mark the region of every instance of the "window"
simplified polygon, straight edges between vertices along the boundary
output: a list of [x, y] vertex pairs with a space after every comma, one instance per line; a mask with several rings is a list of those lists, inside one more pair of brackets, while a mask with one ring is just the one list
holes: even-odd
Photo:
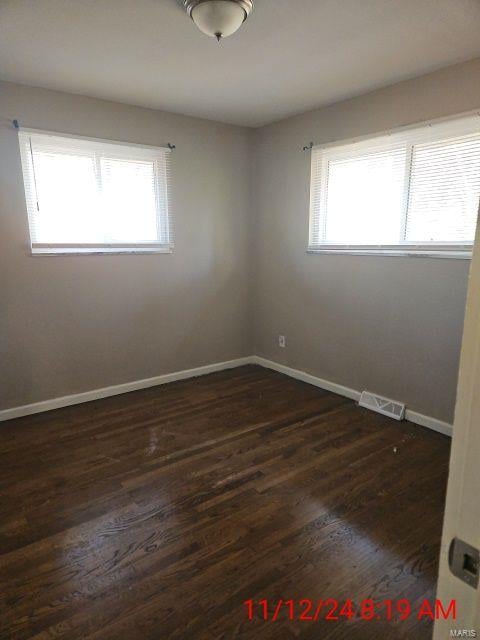
[[21, 129], [19, 135], [32, 253], [37, 254], [77, 253], [153, 252], [170, 252], [172, 245], [168, 202], [170, 149], [150, 147], [64, 136]]
[[474, 116], [407, 130], [347, 144], [312, 149], [311, 213], [309, 249], [313, 251], [344, 251], [361, 253], [424, 254], [469, 257], [474, 239], [480, 196], [480, 117]]

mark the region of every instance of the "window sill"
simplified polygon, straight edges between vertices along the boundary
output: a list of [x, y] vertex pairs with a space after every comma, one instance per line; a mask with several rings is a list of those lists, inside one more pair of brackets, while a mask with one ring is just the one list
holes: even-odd
[[389, 257], [433, 258], [470, 260], [472, 256], [472, 250], [463, 247], [453, 248], [426, 248], [414, 247], [410, 248], [406, 247], [380, 247], [376, 248], [370, 247], [341, 247], [339, 246], [331, 247], [326, 246], [321, 248], [316, 248], [308, 247], [307, 254], [342, 255]]
[[102, 247], [98, 246], [94, 247], [50, 246], [33, 246], [31, 249], [31, 256], [36, 257], [86, 256], [98, 255], [137, 255], [160, 254], [172, 254], [172, 246], [159, 245], [157, 246], [108, 246]]

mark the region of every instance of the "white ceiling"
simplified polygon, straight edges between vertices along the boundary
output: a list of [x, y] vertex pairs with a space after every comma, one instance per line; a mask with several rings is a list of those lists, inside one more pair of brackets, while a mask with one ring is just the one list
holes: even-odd
[[480, 0], [256, 0], [253, 14], [237, 34], [219, 44], [202, 34], [186, 16], [180, 0], [0, 0], [0, 79], [87, 95], [249, 126], [258, 126], [458, 62], [480, 56]]

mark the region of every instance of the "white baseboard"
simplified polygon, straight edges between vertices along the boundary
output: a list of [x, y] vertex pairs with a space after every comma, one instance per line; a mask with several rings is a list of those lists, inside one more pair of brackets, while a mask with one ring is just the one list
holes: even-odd
[[252, 357], [245, 357], [225, 362], [216, 363], [178, 372], [166, 374], [147, 379], [135, 381], [70, 395], [3, 410], [0, 410], [0, 422], [29, 415], [78, 404], [121, 394], [137, 390], [144, 389], [186, 379], [234, 368], [252, 363]]
[[421, 426], [425, 427], [443, 434], [452, 437], [453, 433], [453, 425], [439, 420], [435, 418], [407, 409], [405, 413], [405, 416], [407, 420]]
[[256, 364], [276, 371], [310, 384], [357, 401], [360, 399], [361, 393], [352, 389], [326, 380], [300, 370], [295, 369], [258, 356], [254, 356], [252, 361]]
[[[0, 422], [12, 419], [117, 395], [137, 390], [144, 389], [186, 379], [200, 376], [249, 364], [256, 364], [271, 369], [312, 385], [357, 401], [359, 400], [361, 392], [296, 369], [275, 362], [259, 356], [249, 356], [224, 362], [207, 365], [187, 370], [162, 375], [147, 379], [135, 381], [70, 395], [3, 410], [0, 410]], [[434, 418], [406, 409], [406, 419], [421, 426], [434, 430], [448, 436], [452, 436], [452, 425]]]
[[[358, 401], [360, 398], [361, 392], [339, 384], [331, 382], [300, 370], [295, 369], [255, 355], [251, 360], [252, 363], [271, 369], [323, 389], [346, 397]], [[453, 426], [450, 424], [408, 409], [407, 408], [405, 416], [407, 420], [419, 425], [436, 431], [451, 437], [453, 432]]]

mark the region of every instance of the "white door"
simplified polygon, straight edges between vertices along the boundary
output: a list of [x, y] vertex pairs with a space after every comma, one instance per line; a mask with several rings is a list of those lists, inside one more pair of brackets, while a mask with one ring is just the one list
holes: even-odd
[[[437, 598], [445, 602], [457, 599], [457, 620], [438, 620], [435, 625], [434, 640], [446, 640], [452, 637], [480, 637], [480, 590], [467, 585], [451, 573], [448, 562], [448, 551], [452, 539], [457, 538], [480, 550], [480, 225], [479, 223], [471, 267], [467, 303], [455, 415], [443, 535]], [[464, 631], [463, 635], [458, 635], [460, 631]], [[475, 566], [471, 572], [475, 574]]]

